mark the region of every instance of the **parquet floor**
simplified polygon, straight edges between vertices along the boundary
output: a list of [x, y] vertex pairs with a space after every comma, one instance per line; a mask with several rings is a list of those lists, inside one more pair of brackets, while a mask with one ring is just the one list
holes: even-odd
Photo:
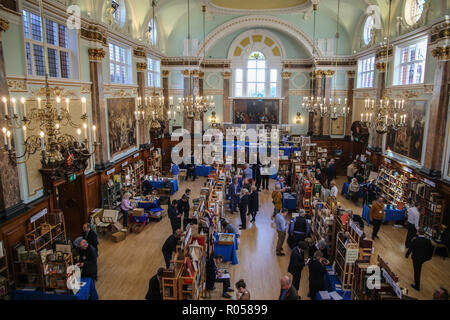
[[[149, 224], [141, 234], [129, 234], [124, 241], [116, 243], [107, 237], [100, 239], [99, 250], [99, 278], [96, 284], [100, 299], [131, 300], [139, 300], [144, 298], [148, 288], [148, 281], [164, 263], [161, 248], [164, 242], [171, 232], [170, 221], [165, 217], [161, 222]], [[271, 180], [271, 190], [260, 192], [260, 211], [256, 218], [256, 222], [248, 224], [247, 228], [241, 234], [238, 256], [239, 264], [232, 266], [229, 262], [224, 265], [229, 271], [231, 275], [232, 285], [240, 279], [244, 279], [253, 299], [269, 300], [278, 299], [280, 287], [279, 281], [280, 277], [286, 274], [291, 250], [286, 243], [283, 250], [287, 253], [283, 258], [275, 256], [276, 233], [274, 225], [271, 219], [273, 208], [270, 196], [274, 184]], [[422, 286], [420, 293], [409, 287], [413, 280], [413, 272], [412, 261], [404, 257], [404, 242], [406, 235], [406, 228], [395, 228], [391, 225], [382, 225], [379, 235], [380, 239], [375, 240], [375, 253], [374, 258], [379, 254], [387, 261], [392, 269], [400, 277], [400, 286], [408, 288], [411, 296], [421, 299], [431, 299], [435, 289], [442, 286], [450, 290], [450, 258], [444, 259], [436, 256], [430, 261], [424, 264], [422, 271]], [[198, 196], [199, 191], [205, 179], [201, 177], [194, 182], [180, 182], [180, 189], [172, 198], [179, 199], [186, 187], [191, 188], [194, 197]], [[306, 267], [302, 274], [299, 293], [302, 299], [307, 299], [308, 283], [308, 271]], [[361, 214], [362, 210], [361, 203], [358, 208], [351, 202], [340, 196], [339, 200], [347, 208], [351, 208], [356, 213]], [[237, 214], [232, 215], [228, 214], [228, 218], [238, 226], [240, 220]], [[212, 299], [221, 299], [220, 284], [218, 289], [214, 291]], [[344, 182], [344, 177], [338, 179], [339, 189]], [[371, 228], [366, 225], [365, 232], [370, 236]]]

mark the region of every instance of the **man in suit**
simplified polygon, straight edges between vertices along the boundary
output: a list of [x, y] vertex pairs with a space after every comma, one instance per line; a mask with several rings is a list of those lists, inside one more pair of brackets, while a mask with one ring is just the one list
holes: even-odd
[[168, 209], [168, 217], [169, 217], [172, 229], [172, 231], [174, 234], [176, 230], [181, 228], [181, 221], [182, 213], [178, 211], [177, 206], [178, 208], [178, 201], [174, 199]]
[[301, 273], [305, 265], [304, 257], [304, 253], [308, 248], [307, 244], [303, 241], [300, 241], [298, 244], [292, 251], [288, 268], [288, 272], [292, 274], [293, 278], [292, 282], [293, 286], [297, 289], [297, 292], [299, 289], [300, 281], [301, 277]]
[[230, 288], [230, 278], [222, 278], [222, 273], [218, 269], [217, 265], [223, 262], [223, 256], [219, 255], [218, 256], [209, 258], [206, 262], [206, 286], [207, 290], [214, 290], [215, 288], [214, 286], [215, 282], [223, 282], [223, 291], [222, 296], [226, 298], [231, 298], [231, 296], [227, 293], [235, 291]]
[[249, 205], [249, 191], [246, 189], [242, 189], [242, 196], [239, 203], [239, 207], [241, 222], [240, 229], [246, 229], [246, 218], [247, 212]]
[[186, 219], [190, 218], [189, 217], [189, 212], [190, 208], [189, 203], [189, 199], [187, 195], [185, 194], [183, 194], [182, 198], [178, 200], [178, 202], [177, 209], [179, 213], [184, 215], [184, 229], [186, 226]]
[[97, 279], [97, 252], [93, 246], [89, 244], [86, 240], [82, 239], [80, 243], [79, 253], [80, 257], [80, 261], [77, 265], [82, 269], [81, 277], [86, 278], [92, 278], [95, 282]]
[[166, 269], [170, 269], [170, 263], [172, 256], [173, 253], [176, 252], [176, 248], [178, 241], [181, 237], [182, 233], [182, 229], [177, 229], [174, 234], [170, 235], [166, 240], [162, 248], [162, 251], [166, 265]]
[[413, 267], [414, 269], [414, 279], [415, 283], [410, 286], [420, 292], [420, 280], [421, 270], [423, 263], [431, 259], [433, 254], [433, 247], [430, 240], [424, 236], [424, 230], [420, 228], [417, 233], [417, 237], [412, 240], [409, 248], [405, 256], [407, 259], [412, 252]]
[[407, 212], [408, 228], [407, 236], [405, 242], [405, 248], [409, 248], [411, 244], [411, 240], [415, 237], [419, 228], [420, 212], [420, 203], [416, 203], [418, 204], [413, 204], [408, 210]]
[[239, 197], [241, 190], [241, 188], [238, 182], [238, 180], [236, 177], [233, 181], [233, 183], [229, 185], [230, 204], [231, 211], [232, 213], [236, 212], [236, 208], [239, 203]]
[[98, 255], [98, 237], [95, 231], [91, 230], [89, 223], [85, 223], [83, 226], [83, 239], [84, 239], [93, 247], [94, 247]]
[[260, 192], [261, 185], [262, 181], [261, 170], [261, 165], [258, 161], [258, 163], [253, 165], [253, 176], [255, 180], [255, 185], [257, 189], [258, 192]]
[[277, 300], [300, 300], [296, 288], [292, 286], [290, 278], [286, 275], [281, 278], [280, 283], [281, 287], [279, 299]]
[[155, 275], [150, 279], [149, 284], [149, 288], [145, 298], [147, 300], [163, 300], [162, 289], [162, 277], [164, 270], [163, 268], [159, 268], [156, 275]]

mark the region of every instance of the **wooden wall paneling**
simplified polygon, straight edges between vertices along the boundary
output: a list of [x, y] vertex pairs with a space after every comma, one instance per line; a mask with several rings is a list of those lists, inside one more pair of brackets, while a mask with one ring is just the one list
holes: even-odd
[[85, 200], [86, 206], [86, 211], [87, 215], [95, 209], [100, 207], [101, 206], [100, 183], [100, 175], [98, 174], [94, 174], [85, 178], [85, 188], [86, 202]]

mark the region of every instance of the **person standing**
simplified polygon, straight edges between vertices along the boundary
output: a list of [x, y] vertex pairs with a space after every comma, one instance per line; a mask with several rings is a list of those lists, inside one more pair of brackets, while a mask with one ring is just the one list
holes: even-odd
[[239, 203], [239, 207], [241, 222], [240, 230], [246, 229], [246, 219], [247, 211], [249, 207], [249, 194], [248, 190], [244, 188], [243, 190], [242, 188], [242, 196]]
[[318, 249], [314, 254], [313, 258], [309, 260], [308, 264], [309, 274], [309, 296], [311, 300], [315, 300], [317, 292], [325, 290], [324, 276], [327, 271], [325, 267], [321, 262], [322, 258], [322, 252]]
[[168, 209], [168, 217], [169, 217], [172, 229], [172, 233], [175, 233], [176, 230], [181, 228], [181, 221], [182, 213], [178, 211], [177, 206], [178, 208], [178, 201], [174, 199]]
[[420, 203], [416, 203], [410, 207], [407, 212], [408, 226], [408, 230], [405, 242], [405, 248], [409, 248], [411, 244], [412, 239], [415, 237], [419, 228], [420, 210]]
[[353, 161], [347, 168], [347, 173], [348, 183], [352, 183], [351, 182], [354, 177], [354, 176], [358, 170], [357, 163], [356, 159], [355, 161], [354, 159]]
[[182, 229], [177, 229], [174, 234], [170, 235], [166, 240], [162, 248], [162, 251], [164, 258], [166, 266], [166, 270], [170, 268], [170, 263], [172, 256], [173, 253], [176, 252], [176, 248], [178, 241], [181, 237], [182, 233]]
[[252, 187], [249, 179], [245, 178], [243, 180], [243, 184], [242, 188], [245, 189], [247, 189], [248, 192], [250, 192], [251, 188]]
[[292, 286], [290, 278], [286, 275], [281, 278], [280, 282], [281, 288], [279, 298], [278, 300], [300, 300], [300, 299], [296, 290], [295, 287]]
[[244, 179], [247, 179], [248, 183], [251, 184], [252, 184], [253, 180], [253, 170], [248, 166], [250, 165], [246, 163], [245, 165], [245, 169], [243, 171]]
[[382, 221], [385, 215], [384, 206], [384, 198], [380, 196], [381, 197], [378, 197], [377, 201], [373, 203], [369, 214], [372, 225], [373, 223], [372, 240], [375, 240], [375, 238], [379, 238], [377, 234], [378, 234], [381, 224]]
[[262, 185], [263, 190], [268, 190], [270, 174], [270, 168], [268, 165], [264, 165], [266, 166], [261, 167]]
[[174, 163], [172, 163], [171, 166], [171, 172], [174, 180], [176, 180], [178, 182], [179, 169], [180, 170], [178, 165]]
[[304, 252], [308, 249], [307, 245], [304, 241], [300, 241], [297, 246], [296, 245], [292, 251], [288, 268], [288, 272], [293, 276], [292, 284], [297, 290], [298, 292], [300, 285], [301, 273], [305, 265]]
[[338, 195], [338, 189], [336, 185], [336, 183], [333, 179], [329, 184], [330, 186], [330, 195], [328, 195], [335, 198], [333, 199], [337, 199]]
[[260, 192], [262, 179], [261, 174], [261, 166], [259, 162], [258, 163], [253, 165], [253, 175], [255, 179], [255, 185], [257, 189], [258, 192]]
[[96, 251], [98, 255], [98, 237], [95, 231], [93, 231], [90, 227], [89, 223], [85, 223], [84, 225], [83, 223], [83, 239], [85, 239]]
[[273, 216], [275, 216], [282, 208], [282, 196], [281, 187], [278, 183], [275, 187], [275, 189], [272, 193], [272, 198], [274, 206], [274, 211]]
[[78, 267], [82, 268], [81, 277], [86, 278], [91, 278], [95, 281], [97, 281], [97, 252], [93, 246], [89, 244], [86, 240], [82, 239], [80, 243], [79, 251], [80, 261], [77, 265]]
[[133, 207], [130, 202], [131, 193], [127, 192], [123, 195], [122, 203], [121, 201], [121, 207], [123, 215], [123, 226], [126, 228], [128, 225], [128, 218], [129, 210], [133, 209]]
[[163, 268], [159, 268], [156, 275], [155, 275], [150, 279], [149, 284], [149, 288], [145, 298], [147, 300], [163, 300], [162, 289], [162, 277], [164, 270]]
[[230, 204], [230, 208], [232, 213], [236, 212], [236, 208], [239, 203], [239, 195], [241, 191], [241, 188], [238, 182], [238, 178], [234, 178], [233, 183], [229, 185]]
[[329, 162], [327, 166], [327, 170], [326, 171], [328, 187], [331, 188], [331, 183], [336, 177], [336, 167], [335, 160], [333, 157]]
[[282, 252], [283, 250], [283, 246], [286, 236], [286, 230], [288, 229], [288, 225], [285, 218], [288, 212], [287, 210], [282, 210], [281, 212], [277, 214], [275, 220], [276, 224], [276, 228], [278, 236], [278, 238], [276, 248], [276, 255], [279, 256], [284, 256], [286, 255]]
[[249, 222], [255, 222], [255, 218], [259, 209], [259, 195], [256, 187], [254, 185], [252, 188], [252, 191], [249, 197], [249, 215], [251, 215], [251, 221]]
[[420, 282], [421, 270], [422, 266], [426, 261], [431, 260], [433, 253], [433, 248], [432, 244], [430, 240], [424, 236], [424, 230], [420, 227], [417, 233], [417, 237], [413, 239], [407, 252], [405, 256], [407, 259], [412, 252], [412, 257], [414, 273], [414, 284], [411, 284], [411, 287], [420, 292]]
[[353, 178], [351, 183], [350, 184], [348, 189], [350, 196], [351, 200], [356, 204], [358, 204], [360, 187], [356, 178]]

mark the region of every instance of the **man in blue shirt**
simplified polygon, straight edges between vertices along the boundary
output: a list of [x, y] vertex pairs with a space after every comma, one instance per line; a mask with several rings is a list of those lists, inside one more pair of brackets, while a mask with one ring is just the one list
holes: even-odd
[[236, 212], [236, 208], [239, 203], [239, 197], [241, 190], [241, 188], [238, 182], [238, 180], [236, 177], [231, 185], [230, 183], [229, 189], [230, 201], [230, 208], [232, 213]]
[[245, 169], [243, 171], [245, 180], [246, 179], [248, 179], [249, 183], [252, 184], [253, 180], [253, 171], [249, 166], [249, 164], [245, 164]]
[[286, 230], [288, 229], [288, 225], [285, 218], [288, 212], [285, 208], [281, 212], [276, 215], [275, 220], [276, 224], [276, 228], [278, 235], [278, 239], [276, 248], [276, 252], [277, 256], [282, 256], [286, 255], [282, 252], [283, 250], [283, 246], [286, 236]]
[[173, 179], [177, 181], [178, 183], [178, 179], [179, 171], [180, 170], [178, 165], [174, 163], [172, 163], [171, 168], [171, 172], [173, 176]]

